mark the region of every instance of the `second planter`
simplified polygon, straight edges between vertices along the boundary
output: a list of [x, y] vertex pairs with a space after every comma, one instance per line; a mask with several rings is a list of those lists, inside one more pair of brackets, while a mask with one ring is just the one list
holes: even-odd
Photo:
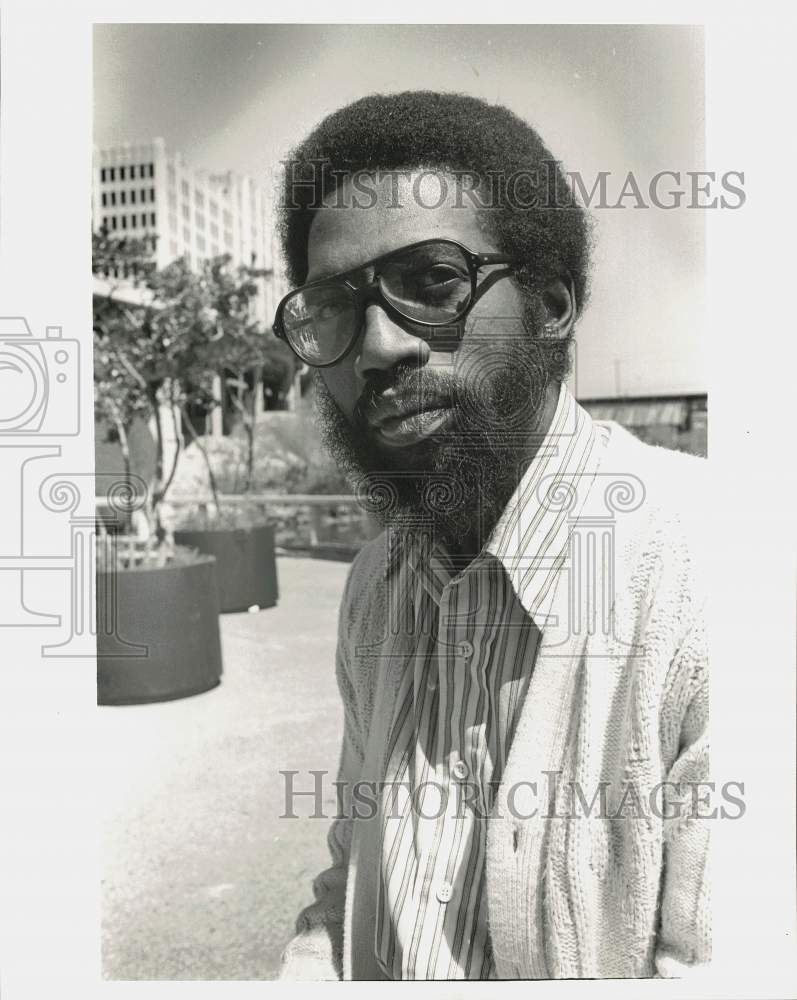
[[247, 610], [254, 605], [264, 608], [273, 607], [278, 601], [278, 586], [274, 542], [274, 529], [270, 524], [251, 528], [196, 530], [179, 530], [174, 533], [175, 542], [214, 556], [216, 560], [216, 571], [222, 612], [237, 612]]

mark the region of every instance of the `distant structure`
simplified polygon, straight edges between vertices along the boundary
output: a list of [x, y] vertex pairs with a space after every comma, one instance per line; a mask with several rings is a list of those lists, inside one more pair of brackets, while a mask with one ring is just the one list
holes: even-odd
[[[235, 266], [252, 267], [257, 273], [258, 294], [252, 304], [253, 317], [266, 327], [272, 324], [276, 306], [287, 289], [282, 273], [268, 195], [253, 179], [232, 172], [214, 173], [188, 165], [179, 152], [168, 150], [162, 137], [143, 143], [128, 143], [94, 149], [93, 227], [96, 232], [104, 226], [111, 235], [134, 237], [149, 245], [158, 269], [183, 256], [193, 270], [198, 270], [204, 260], [229, 253]], [[300, 395], [298, 376], [284, 395], [274, 399], [271, 388], [253, 384], [251, 388], [256, 394], [257, 412], [271, 408], [294, 408]], [[221, 434], [229, 422], [229, 409], [225, 404], [211, 412], [204, 431]], [[224, 373], [219, 373], [218, 396], [226, 404]], [[104, 282], [100, 277], [95, 278], [95, 294], [103, 295]], [[125, 279], [125, 274], [113, 273], [109, 279]], [[192, 423], [204, 422], [198, 413]]]
[[[128, 236], [145, 241], [159, 270], [182, 256], [196, 272], [204, 260], [230, 253], [233, 265], [253, 268], [259, 292], [252, 302], [252, 318], [267, 328], [272, 324], [277, 304], [287, 289], [279, 257], [269, 196], [253, 179], [232, 172], [214, 173], [188, 165], [178, 151], [168, 150], [163, 139], [94, 148], [93, 167], [92, 224], [95, 232], [105, 227], [111, 236]], [[209, 410], [189, 409], [190, 424], [201, 434], [225, 435], [234, 428], [235, 410], [230, 404], [230, 381], [237, 373], [220, 371], [215, 386], [215, 396], [222, 404]], [[259, 372], [251, 371], [245, 376], [257, 416], [270, 409], [295, 410], [301, 395], [300, 371], [289, 383], [276, 387], [262, 380]], [[114, 274], [94, 275], [93, 294], [101, 299], [111, 294], [133, 306], [142, 304], [142, 290], [125, 280], [128, 276], [114, 269]], [[108, 439], [106, 427], [95, 427], [97, 470], [119, 471], [121, 461], [119, 446]], [[131, 443], [136, 465], [145, 470], [152, 461], [152, 430], [139, 421], [132, 431]], [[163, 419], [167, 463], [176, 446], [172, 419]], [[186, 427], [181, 428], [184, 445], [188, 439]]]
[[215, 174], [188, 165], [179, 152], [168, 152], [163, 139], [157, 138], [150, 142], [94, 148], [93, 225], [96, 231], [103, 225], [114, 235], [127, 235], [150, 242], [157, 267], [161, 268], [183, 255], [195, 269], [203, 260], [229, 252], [235, 265], [243, 265], [265, 271], [256, 307], [259, 319], [270, 325], [284, 284], [275, 263], [275, 236], [269, 213], [269, 196], [250, 178], [229, 172]]
[[706, 457], [707, 453], [707, 395], [699, 393], [679, 394], [663, 394], [656, 395], [590, 398], [580, 398], [579, 401], [594, 419], [616, 421], [643, 440], [649, 443]]

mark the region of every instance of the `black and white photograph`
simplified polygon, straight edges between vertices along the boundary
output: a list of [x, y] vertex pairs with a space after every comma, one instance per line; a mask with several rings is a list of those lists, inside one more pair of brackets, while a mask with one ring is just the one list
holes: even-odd
[[[797, 580], [789, 419], [788, 221], [777, 222], [767, 149], [754, 141], [777, 112], [733, 72], [741, 29], [699, 13], [676, 22], [532, 23], [388, 23], [352, 16], [265, 21], [244, 2], [226, 12], [186, 4], [57, 14], [49, 25], [13, 2], [0, 13], [0, 286], [0, 459], [9, 486], [0, 564], [3, 632], [43, 664], [42, 703], [5, 728], [9, 762], [30, 744], [36, 780], [9, 768], [8, 813], [40, 828], [34, 839], [12, 824], [4, 868], [12, 905], [34, 885], [62, 900], [47, 920], [67, 957], [64, 975], [88, 991], [252, 982], [277, 995], [331, 982], [534, 981], [533, 989], [654, 991], [663, 996], [788, 996], [795, 986], [795, 651]], [[30, 937], [40, 923], [4, 913], [13, 964], [5, 983], [33, 984]], [[24, 41], [39, 40], [42, 75], [24, 106]], [[11, 705], [35, 680], [9, 667], [2, 700]], [[15, 155], [39, 108], [55, 130]], [[22, 185], [44, 192], [33, 217], [24, 220]], [[51, 82], [57, 65], [74, 67], [61, 95]], [[746, 56], [767, 60], [760, 30]], [[68, 897], [87, 915], [58, 918]], [[44, 809], [66, 818], [60, 838]]]
[[[95, 28], [94, 357], [98, 485], [114, 474], [143, 490], [126, 525], [109, 498], [113, 587], [99, 592], [119, 610], [114, 630], [98, 637], [99, 702], [153, 707], [108, 713], [109, 744], [140, 781], [108, 825], [103, 948], [107, 974], [124, 978], [268, 976], [307, 979], [621, 978], [679, 974], [710, 961], [709, 822], [698, 819], [708, 768], [708, 666], [700, 543], [708, 412], [702, 322], [705, 204], [744, 205], [743, 177], [704, 170], [702, 29], [688, 27], [131, 25]], [[138, 746], [145, 726], [159, 759], [158, 775], [147, 774]], [[656, 131], [643, 129], [653, 104], [667, 109]], [[298, 52], [314, 53], [312, 72], [296, 66]], [[236, 54], [233, 80], [215, 72]], [[145, 664], [120, 647], [148, 647]]]

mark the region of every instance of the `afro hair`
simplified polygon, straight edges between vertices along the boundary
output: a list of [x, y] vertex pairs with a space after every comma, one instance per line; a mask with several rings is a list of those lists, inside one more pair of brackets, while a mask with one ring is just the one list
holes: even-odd
[[395, 94], [366, 96], [330, 114], [293, 150], [286, 164], [279, 214], [279, 228], [289, 279], [295, 287], [306, 281], [308, 236], [315, 213], [325, 199], [350, 175], [422, 168], [467, 175], [475, 180], [482, 195], [486, 224], [501, 251], [524, 262], [517, 282], [531, 292], [539, 291], [550, 278], [571, 275], [579, 313], [588, 295], [590, 255], [590, 223], [586, 212], [576, 201], [566, 176], [535, 130], [508, 109], [464, 94], [427, 91], [409, 91]]

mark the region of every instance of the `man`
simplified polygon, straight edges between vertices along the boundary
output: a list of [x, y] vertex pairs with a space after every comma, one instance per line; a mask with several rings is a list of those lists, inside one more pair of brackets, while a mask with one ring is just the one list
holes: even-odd
[[348, 576], [339, 619], [337, 677], [346, 712], [338, 788], [340, 809], [329, 836], [333, 865], [314, 882], [316, 901], [301, 914], [281, 972], [285, 978], [425, 979], [536, 978], [678, 975], [709, 960], [707, 828], [691, 790], [707, 777], [707, 666], [695, 518], [686, 515], [685, 498], [700, 492], [700, 460], [644, 445], [615, 424], [593, 422], [565, 388], [574, 331], [588, 288], [589, 229], [560, 169], [535, 132], [507, 110], [459, 95], [422, 92], [368, 97], [327, 117], [295, 152], [286, 172], [282, 235], [293, 290], [278, 307], [275, 329], [318, 374], [317, 391], [325, 441], [387, 529], [360, 552]]

